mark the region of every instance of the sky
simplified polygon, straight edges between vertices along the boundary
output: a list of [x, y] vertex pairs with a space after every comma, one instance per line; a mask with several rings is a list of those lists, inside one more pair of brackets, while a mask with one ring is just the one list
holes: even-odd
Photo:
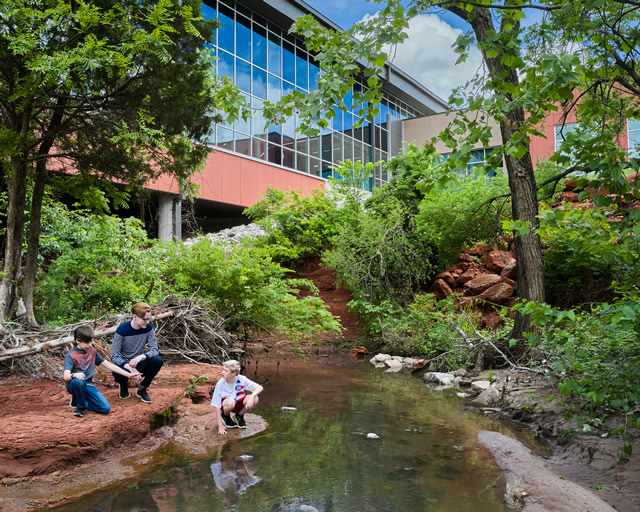
[[[439, 13], [422, 15], [411, 20], [408, 31], [408, 39], [400, 46], [392, 57], [392, 63], [446, 101], [454, 87], [463, 85], [473, 77], [483, 63], [480, 52], [474, 48], [465, 63], [454, 65], [459, 56], [454, 51], [452, 46], [459, 35], [469, 30], [468, 26], [456, 16], [449, 13]], [[349, 28], [356, 22], [373, 14], [380, 8], [380, 4], [363, 0], [305, 0], [305, 2], [342, 28]]]

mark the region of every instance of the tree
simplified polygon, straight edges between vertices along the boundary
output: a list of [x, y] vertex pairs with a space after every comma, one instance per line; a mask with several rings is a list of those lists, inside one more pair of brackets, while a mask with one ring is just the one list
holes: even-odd
[[[503, 145], [491, 154], [490, 165], [501, 167], [503, 154], [509, 181], [514, 226], [519, 227], [514, 246], [518, 262], [518, 291], [521, 298], [530, 301], [544, 301], [544, 280], [540, 239], [536, 231], [539, 225], [536, 184], [529, 146], [532, 135], [540, 135], [539, 124], [549, 111], [571, 103], [591, 78], [593, 83], [605, 76], [612, 80], [608, 65], [597, 65], [598, 73], [587, 74], [588, 66], [578, 67], [579, 59], [573, 55], [543, 52], [532, 63], [525, 59], [525, 37], [531, 40], [531, 33], [537, 31], [547, 40], [554, 36], [553, 25], [546, 21], [528, 30], [521, 25], [526, 9], [540, 9], [557, 21], [563, 16], [570, 21], [566, 35], [571, 42], [587, 40], [596, 48], [604, 31], [611, 40], [607, 45], [608, 58], [628, 81], [639, 75], [633, 55], [638, 45], [637, 4], [635, 0], [560, 2], [544, 0], [536, 4], [518, 0], [495, 3], [484, 0], [476, 2], [414, 0], [403, 6], [399, 0], [388, 0], [376, 16], [341, 33], [323, 29], [309, 16], [297, 20], [292, 29], [306, 38], [307, 48], [314, 53], [324, 72], [318, 90], [305, 97], [295, 93], [281, 100], [279, 107], [269, 114], [273, 118], [278, 111], [290, 115], [297, 107], [304, 128], [311, 132], [326, 125], [322, 116], [332, 117], [331, 107], [335, 101], [340, 101], [354, 82], [354, 76], [361, 73], [371, 89], [353, 95], [354, 106], [371, 115], [380, 99], [380, 81], [387, 56], [383, 49], [405, 40], [408, 20], [429, 10], [445, 9], [468, 23], [473, 31], [458, 38], [457, 49], [463, 61], [470, 45], [475, 44], [482, 52], [486, 73], [474, 83], [481, 86], [474, 94], [464, 97], [462, 90], [455, 91], [450, 100], [451, 109], [465, 107], [452, 125], [440, 135], [456, 156], [445, 163], [451, 170], [466, 166], [471, 150], [478, 141], [487, 141], [491, 132], [486, 119], [491, 116], [500, 123]], [[518, 315], [511, 337], [522, 340], [529, 322], [528, 317]], [[555, 177], [557, 181], [571, 172], [594, 170], [592, 166], [574, 166]], [[623, 155], [615, 151], [618, 173], [626, 166]], [[598, 23], [598, 14], [607, 13], [610, 24]], [[599, 63], [603, 56], [594, 51], [590, 64]], [[589, 152], [591, 165], [597, 156], [595, 150]], [[580, 24], [584, 18], [591, 20], [589, 24]], [[464, 117], [471, 110], [478, 115]], [[609, 181], [616, 173], [605, 174]], [[619, 78], [612, 81], [621, 84], [625, 83]]]
[[[60, 2], [53, 0], [1, 0], [0, 8], [3, 25], [0, 31], [0, 156], [7, 184], [8, 198], [3, 272], [0, 284], [0, 321], [8, 317], [19, 294], [21, 285], [30, 323], [35, 324], [33, 312], [33, 290], [36, 274], [42, 198], [51, 171], [65, 171], [86, 186], [115, 181], [134, 186], [168, 172], [184, 187], [209, 151], [204, 144], [212, 123], [224, 108], [232, 119], [239, 112], [242, 102], [228, 79], [219, 79], [211, 74], [211, 57], [204, 44], [211, 42], [215, 22], [205, 21], [200, 15], [200, 1], [152, 0], [118, 2], [111, 0]], [[33, 184], [30, 211], [26, 263], [22, 269], [22, 252], [28, 182]]]

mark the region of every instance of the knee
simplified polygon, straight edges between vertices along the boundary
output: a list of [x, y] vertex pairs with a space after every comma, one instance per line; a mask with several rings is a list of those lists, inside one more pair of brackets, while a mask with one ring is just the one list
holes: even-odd
[[110, 405], [105, 405], [107, 406], [103, 407], [98, 411], [97, 411], [99, 414], [108, 415], [111, 409]]
[[164, 362], [161, 356], [154, 356], [149, 359], [149, 364], [158, 369], [162, 367]]
[[228, 398], [223, 400], [222, 404], [223, 410], [227, 413], [231, 411], [235, 406], [235, 402], [232, 398]]

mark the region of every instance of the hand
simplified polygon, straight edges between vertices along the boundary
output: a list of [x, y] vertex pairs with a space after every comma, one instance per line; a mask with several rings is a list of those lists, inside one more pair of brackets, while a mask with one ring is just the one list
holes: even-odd
[[136, 381], [141, 381], [143, 377], [144, 376], [140, 373], [136, 371], [131, 371], [130, 374], [129, 378]]
[[223, 424], [219, 424], [218, 427], [218, 433], [222, 435], [224, 435], [227, 433], [227, 429]]
[[73, 374], [72, 373], [72, 378], [76, 378], [79, 380], [85, 380], [86, 376], [85, 375], [83, 372], [78, 372]]
[[136, 368], [137, 364], [144, 359], [146, 359], [146, 355], [142, 354], [138, 356], [129, 361], [129, 366], [130, 364], [131, 368]]

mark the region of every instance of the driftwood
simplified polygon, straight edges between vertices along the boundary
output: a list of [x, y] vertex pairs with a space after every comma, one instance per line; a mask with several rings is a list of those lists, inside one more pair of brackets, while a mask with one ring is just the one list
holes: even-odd
[[[188, 298], [181, 299], [169, 297], [160, 304], [152, 306], [152, 317], [161, 355], [166, 359], [178, 359], [194, 362], [216, 365], [229, 358], [232, 347], [233, 337], [226, 329], [227, 321], [213, 308], [207, 304]], [[73, 335], [69, 335], [78, 325], [87, 324], [87, 320], [51, 330], [34, 331], [17, 324], [4, 324], [0, 330], [0, 374], [20, 374], [34, 377], [51, 376], [60, 374], [63, 360], [59, 352], [70, 349], [73, 342]], [[107, 338], [115, 333], [119, 324], [130, 318], [129, 314], [124, 313], [117, 315], [107, 315], [94, 322], [96, 338]], [[95, 346], [105, 357], [109, 358], [109, 342], [105, 340]]]
[[[74, 338], [73, 334], [64, 337], [37, 343], [31, 346], [25, 345], [12, 349], [0, 351], [0, 361], [4, 361], [10, 359], [18, 358], [43, 352], [48, 352], [55, 349], [62, 349], [73, 344]], [[99, 338], [115, 334], [118, 325], [107, 329], [99, 329], [94, 331], [95, 338]], [[174, 315], [174, 311], [170, 311], [153, 316], [152, 320], [156, 320], [172, 316]]]

